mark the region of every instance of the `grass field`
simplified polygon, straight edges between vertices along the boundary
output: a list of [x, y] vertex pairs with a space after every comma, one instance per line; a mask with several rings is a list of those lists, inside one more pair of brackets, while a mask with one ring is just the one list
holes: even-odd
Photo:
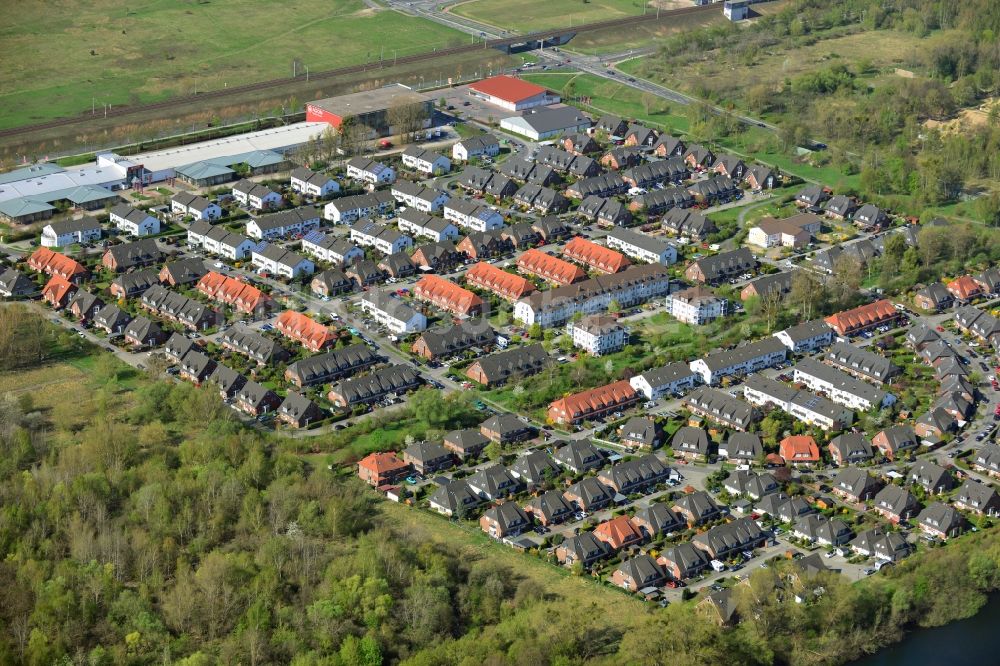
[[0, 49], [5, 63], [0, 74], [0, 128], [90, 111], [91, 106], [135, 104], [292, 74], [293, 60], [298, 60], [297, 71], [305, 67], [317, 71], [373, 60], [425, 51], [466, 42], [462, 33], [428, 21], [388, 10], [370, 10], [359, 0], [332, 0], [320, 3], [295, 0], [278, 6], [266, 0], [217, 0], [203, 3], [190, 0], [147, 0], [125, 4], [108, 0], [70, 0], [58, 3], [26, 0], [0, 18]]
[[531, 0], [470, 0], [452, 6], [451, 11], [458, 15], [513, 32], [522, 32], [589, 23], [643, 13], [644, 0], [551, 0], [541, 3]]
[[771, 86], [778, 90], [786, 80], [839, 63], [850, 66], [862, 61], [867, 63], [871, 83], [876, 84], [883, 72], [891, 72], [895, 67], [906, 68], [918, 51], [926, 48], [933, 40], [948, 39], [950, 33], [946, 32], [925, 40], [911, 33], [878, 30], [861, 32], [820, 40], [790, 49], [773, 48], [761, 52], [749, 63], [724, 52], [715, 52], [694, 58], [682, 68], [659, 62], [656, 55], [624, 63], [621, 69], [696, 95], [717, 92], [727, 98], [739, 99], [750, 89], [759, 85]]

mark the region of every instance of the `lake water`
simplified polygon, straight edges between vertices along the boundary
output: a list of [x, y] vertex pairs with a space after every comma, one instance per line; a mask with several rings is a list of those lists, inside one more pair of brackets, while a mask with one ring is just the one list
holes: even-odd
[[994, 595], [988, 604], [976, 615], [971, 618], [937, 628], [916, 630], [909, 634], [903, 641], [888, 648], [877, 654], [853, 663], [849, 666], [927, 666], [945, 664], [949, 666], [962, 666], [967, 664], [981, 666], [1000, 664], [1000, 632], [996, 631], [1000, 623], [1000, 597]]

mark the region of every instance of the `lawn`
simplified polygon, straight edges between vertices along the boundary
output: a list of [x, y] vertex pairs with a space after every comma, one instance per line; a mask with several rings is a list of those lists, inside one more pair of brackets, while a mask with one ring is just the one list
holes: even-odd
[[109, 0], [73, 1], [58, 3], [29, 0], [19, 3], [17, 12], [6, 12], [0, 31], [0, 51], [5, 55], [0, 85], [0, 128], [91, 111], [92, 106], [135, 104], [261, 80], [292, 75], [293, 60], [300, 75], [305, 67], [318, 71], [385, 57], [420, 52], [466, 42], [465, 36], [449, 28], [394, 11], [367, 9], [361, 0], [337, 0], [321, 3], [294, 2], [281, 4], [280, 12], [267, 0], [218, 0], [202, 3], [155, 0], [126, 5]]
[[655, 127], [664, 128], [674, 133], [685, 133], [689, 127], [689, 119], [684, 115], [672, 112], [667, 102], [653, 96], [642, 93], [627, 85], [585, 73], [575, 75], [565, 74], [532, 73], [524, 75], [524, 79], [549, 87], [560, 92], [567, 97], [578, 96], [587, 99], [577, 105], [596, 114], [608, 113], [639, 120]]
[[533, 0], [471, 0], [452, 6], [451, 11], [458, 15], [513, 32], [521, 33], [606, 20], [642, 13], [644, 3], [640, 0], [588, 0], [584, 3], [577, 0], [552, 0], [539, 4]]

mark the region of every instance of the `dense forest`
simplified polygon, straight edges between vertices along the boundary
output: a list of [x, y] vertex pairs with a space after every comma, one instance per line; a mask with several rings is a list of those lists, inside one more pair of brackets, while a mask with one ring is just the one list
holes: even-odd
[[[519, 554], [436, 516], [381, 500], [350, 476], [327, 467], [323, 455], [299, 455], [284, 440], [242, 426], [211, 392], [138, 374], [108, 356], [81, 346], [34, 370], [0, 376], [5, 389], [0, 409], [0, 664], [297, 664], [301, 665], [446, 664], [837, 664], [899, 638], [907, 627], [940, 623], [975, 612], [1000, 582], [1000, 533], [985, 529], [946, 547], [926, 550], [887, 574], [853, 585], [834, 576], [794, 577], [786, 564], [756, 571], [738, 593], [740, 613], [756, 619], [729, 631], [713, 623], [693, 601], [659, 609], [551, 565], [544, 555]], [[6, 308], [9, 323], [50, 333], [55, 329], [26, 309]], [[805, 604], [789, 603], [788, 592], [796, 586], [825, 591]], [[453, 405], [438, 413], [425, 404], [421, 418], [463, 418]], [[346, 442], [343, 437], [318, 440], [314, 446], [329, 453]], [[76, 366], [86, 371], [82, 381], [64, 379]]]
[[[958, 199], [963, 192], [977, 195], [1000, 177], [1000, 107], [990, 106], [985, 122], [967, 124], [960, 133], [932, 123], [952, 119], [959, 111], [992, 101], [1000, 87], [1000, 4], [987, 0], [956, 2], [933, 0], [795, 0], [780, 12], [759, 18], [748, 30], [730, 23], [664, 39], [656, 54], [644, 59], [639, 71], [646, 76], [679, 85], [713, 103], [763, 116], [780, 126], [779, 141], [786, 152], [821, 140], [830, 146], [814, 159], [838, 167], [846, 174], [861, 174], [857, 193], [892, 207], [947, 204]], [[906, 46], [882, 54], [879, 64], [866, 51], [829, 52], [807, 71], [784, 76], [779, 69], [746, 77], [691, 75], [697, 63], [716, 63], [716, 71], [753, 71], [762, 62], [792, 63], [805, 58], [807, 51], [825, 53], [825, 42], [863, 33], [884, 37], [895, 33]], [[696, 112], [691, 133], [708, 141], [747, 130], [731, 117]], [[980, 217], [1000, 225], [1000, 200], [986, 197]], [[864, 44], [880, 44], [877, 38]]]

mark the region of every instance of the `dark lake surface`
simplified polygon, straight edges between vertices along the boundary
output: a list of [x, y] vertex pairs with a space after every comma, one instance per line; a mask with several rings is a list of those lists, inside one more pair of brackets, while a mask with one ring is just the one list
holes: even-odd
[[1000, 596], [994, 596], [974, 617], [941, 627], [915, 631], [906, 636], [903, 641], [867, 658], [854, 662], [849, 666], [928, 666], [933, 665], [962, 666], [966, 664], [981, 666], [1000, 664]]

